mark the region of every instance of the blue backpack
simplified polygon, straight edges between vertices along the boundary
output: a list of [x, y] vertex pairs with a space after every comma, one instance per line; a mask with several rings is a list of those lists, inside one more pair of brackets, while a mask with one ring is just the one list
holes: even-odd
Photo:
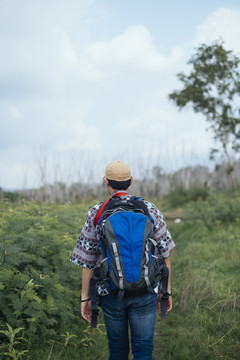
[[[92, 317], [92, 327], [96, 326], [97, 309], [95, 297], [97, 281], [103, 283], [109, 292], [115, 292], [122, 298], [126, 293], [132, 296], [149, 292], [162, 292], [167, 295], [168, 270], [164, 260], [161, 256], [161, 251], [157, 243], [154, 239], [153, 228], [153, 220], [149, 213], [146, 205], [140, 198], [132, 197], [129, 199], [123, 199], [119, 197], [123, 194], [117, 194], [104, 203], [96, 218], [95, 224], [99, 226], [101, 234], [100, 249], [100, 255], [101, 261], [99, 266], [95, 271], [94, 275], [91, 281]], [[162, 317], [165, 317], [165, 308], [161, 304], [162, 310]], [[165, 304], [166, 295], [164, 301]]]

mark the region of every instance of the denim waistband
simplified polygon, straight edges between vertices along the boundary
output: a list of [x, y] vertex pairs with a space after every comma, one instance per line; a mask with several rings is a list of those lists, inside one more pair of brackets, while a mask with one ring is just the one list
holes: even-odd
[[[124, 291], [124, 297], [134, 297], [139, 296], [145, 294], [147, 294], [149, 291], [145, 288], [146, 289], [141, 289], [133, 291], [127, 290]], [[110, 293], [117, 296], [119, 293], [119, 289], [115, 289], [117, 290], [111, 290], [111, 292]]]

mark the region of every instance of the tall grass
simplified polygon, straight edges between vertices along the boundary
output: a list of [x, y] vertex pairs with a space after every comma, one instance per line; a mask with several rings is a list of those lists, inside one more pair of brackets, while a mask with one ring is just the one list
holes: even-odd
[[240, 306], [239, 290], [240, 286], [239, 260], [240, 244], [239, 220], [240, 214], [240, 201], [239, 196], [232, 196], [228, 194], [211, 195], [206, 201], [199, 201], [187, 206], [185, 222], [177, 225], [169, 224], [170, 229], [177, 245], [171, 256], [173, 268], [172, 287], [174, 295], [173, 302], [173, 311], [169, 313], [167, 321], [163, 322], [157, 321], [155, 336], [155, 358], [174, 359], [238, 359], [240, 354], [240, 318], [239, 314]]
[[[83, 225], [87, 210], [92, 204], [69, 204], [65, 205], [24, 203], [16, 205], [1, 203], [0, 290], [1, 315], [0, 322], [0, 358], [4, 360], [12, 358], [13, 354], [7, 355], [9, 347], [8, 338], [3, 334], [8, 330], [7, 323], [14, 329], [22, 328], [21, 335], [25, 340], [14, 347], [15, 354], [21, 354], [21, 359], [48, 360], [78, 359], [85, 360], [104, 360], [108, 358], [108, 345], [101, 312], [98, 329], [93, 330], [81, 319], [79, 295], [81, 273], [78, 267], [69, 263], [69, 257], [75, 245], [80, 230]], [[166, 199], [163, 204], [166, 211], [171, 204], [172, 211], [167, 212], [170, 219], [180, 212], [183, 220], [179, 225], [170, 220], [168, 224], [177, 246], [171, 253], [172, 273], [173, 308], [164, 322], [156, 313], [155, 342], [154, 359], [190, 360], [195, 359], [230, 359], [238, 360], [240, 352], [240, 342], [239, 311], [240, 307], [239, 290], [240, 279], [239, 264], [240, 242], [240, 195], [210, 193], [200, 198], [195, 193], [181, 203], [182, 195], [175, 194], [169, 203]], [[175, 195], [181, 208], [175, 209], [173, 199]], [[42, 322], [45, 318], [47, 323]]]

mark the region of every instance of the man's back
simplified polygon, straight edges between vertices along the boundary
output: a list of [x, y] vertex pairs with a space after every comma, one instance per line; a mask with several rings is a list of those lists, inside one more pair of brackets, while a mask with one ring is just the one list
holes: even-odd
[[[108, 338], [110, 355], [109, 359], [122, 360], [127, 360], [129, 351], [128, 327], [130, 328], [131, 334], [132, 351], [135, 359], [142, 360], [152, 359], [154, 326], [156, 309], [161, 297], [154, 291], [146, 291], [142, 293], [131, 291], [125, 291], [120, 297], [118, 288], [122, 289], [119, 280], [119, 272], [123, 271], [125, 266], [119, 268], [115, 260], [117, 272], [115, 286], [116, 289], [106, 286], [106, 282], [98, 282], [96, 289], [101, 299], [101, 304], [106, 326]], [[94, 274], [94, 269], [98, 268], [99, 265], [103, 259], [100, 250], [99, 252], [101, 242], [104, 238], [104, 234], [106, 230], [96, 219], [98, 213], [102, 206], [103, 201], [89, 210], [87, 217], [71, 259], [75, 263], [83, 267], [82, 274], [82, 299], [81, 310], [83, 318], [91, 323], [90, 280]], [[140, 198], [138, 204], [142, 203], [144, 208], [146, 208], [149, 215], [149, 233], [145, 238], [151, 238], [159, 249], [169, 269], [170, 269], [169, 253], [175, 246], [162, 215], [155, 205]], [[127, 192], [128, 188], [131, 184], [133, 180], [129, 166], [119, 161], [115, 161], [108, 165], [105, 172], [105, 182], [107, 190], [111, 197], [117, 197], [125, 204], [133, 198]], [[124, 239], [123, 232], [119, 224], [119, 217], [112, 217], [116, 220], [108, 222], [107, 231], [111, 232], [114, 227], [118, 235], [113, 235], [116, 239], [122, 237], [128, 244], [132, 241], [129, 234]], [[141, 248], [141, 261], [142, 255], [146, 250], [146, 257], [151, 257], [151, 252], [147, 254], [148, 245], [143, 240], [138, 247], [137, 244], [138, 235], [133, 240], [134, 246], [134, 250]], [[170, 282], [170, 276], [167, 286], [167, 295], [170, 295], [167, 301], [167, 312], [171, 310], [172, 306]], [[111, 241], [110, 246], [113, 250], [113, 257], [116, 241]], [[133, 234], [138, 228], [136, 223], [132, 231]], [[121, 252], [119, 247], [117, 258]], [[111, 269], [108, 264], [107, 272]], [[150, 279], [150, 286], [154, 285]], [[107, 204], [112, 204], [110, 199]], [[114, 279], [111, 280], [114, 286]], [[134, 255], [131, 259], [134, 261]], [[127, 225], [124, 231], [126, 232]]]

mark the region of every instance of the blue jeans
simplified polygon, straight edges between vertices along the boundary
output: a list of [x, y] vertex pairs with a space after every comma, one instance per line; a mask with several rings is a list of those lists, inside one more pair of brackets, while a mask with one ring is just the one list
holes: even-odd
[[155, 294], [148, 293], [133, 297], [125, 295], [123, 299], [119, 299], [117, 295], [113, 294], [101, 297], [102, 310], [104, 315], [108, 338], [110, 355], [109, 360], [128, 360], [129, 348], [129, 342], [128, 329], [130, 325], [132, 351], [135, 360], [152, 360], [154, 327], [155, 323], [155, 318], [157, 303], [157, 295]]

